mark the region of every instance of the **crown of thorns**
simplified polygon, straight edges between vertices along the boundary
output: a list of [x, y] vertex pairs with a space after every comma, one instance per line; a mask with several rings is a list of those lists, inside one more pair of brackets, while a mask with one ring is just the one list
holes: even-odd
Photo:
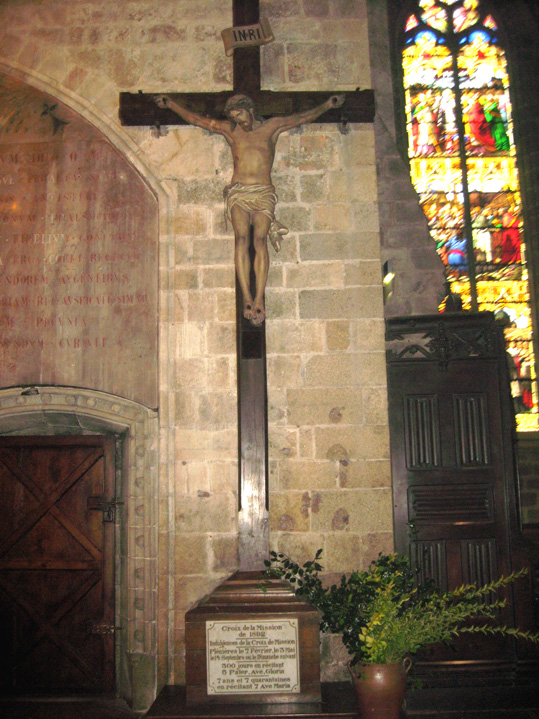
[[237, 94], [229, 98], [226, 103], [224, 108], [225, 112], [228, 116], [231, 111], [241, 109], [254, 110], [254, 104], [253, 100], [249, 97], [241, 94]]

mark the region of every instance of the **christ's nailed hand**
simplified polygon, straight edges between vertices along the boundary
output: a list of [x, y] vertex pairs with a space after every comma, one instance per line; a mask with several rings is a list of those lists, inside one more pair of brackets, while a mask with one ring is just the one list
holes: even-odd
[[167, 96], [163, 95], [157, 95], [153, 97], [153, 98], [155, 102], [159, 107], [163, 109], [167, 107], [168, 103], [168, 99]]
[[344, 104], [345, 100], [345, 95], [343, 94], [338, 94], [340, 95], [335, 95], [330, 97], [329, 99], [329, 103], [331, 108], [338, 108], [342, 106]]

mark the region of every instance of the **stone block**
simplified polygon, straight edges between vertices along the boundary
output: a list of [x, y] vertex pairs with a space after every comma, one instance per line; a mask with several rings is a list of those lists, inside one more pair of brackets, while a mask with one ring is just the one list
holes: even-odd
[[235, 274], [233, 264], [226, 265], [228, 266], [206, 267], [202, 267], [202, 281], [201, 286], [204, 288], [209, 288], [224, 287], [234, 289], [235, 285]]
[[[276, 211], [276, 217], [279, 222], [289, 229], [290, 232], [310, 232], [312, 228], [312, 213], [310, 208], [305, 206], [280, 204]], [[284, 242], [287, 241], [285, 236]]]
[[193, 241], [191, 237], [177, 236], [174, 239], [174, 259], [177, 264], [182, 264], [186, 265], [192, 261], [193, 247]]
[[379, 257], [379, 235], [367, 233], [319, 232], [318, 233], [306, 234], [301, 235], [299, 239], [299, 247], [300, 261], [315, 261], [338, 260], [375, 259]]
[[309, 492], [294, 492], [282, 493], [280, 492], [272, 494], [270, 512], [270, 531], [300, 532], [304, 532], [308, 531], [310, 524], [310, 496]]
[[213, 357], [209, 359], [208, 368], [208, 380], [207, 389], [236, 389], [236, 375], [235, 368], [236, 364], [235, 360], [227, 357]]
[[180, 533], [191, 534], [220, 533], [234, 534], [237, 528], [237, 510], [235, 497], [231, 493], [221, 494], [211, 494], [207, 496], [204, 492], [202, 496], [176, 495], [176, 514], [175, 519], [177, 528]]
[[325, 42], [325, 36], [322, 41], [317, 43], [291, 42], [287, 46], [288, 75], [290, 83], [297, 85], [308, 83], [320, 86], [342, 86], [348, 84], [358, 83], [357, 67], [359, 63], [358, 47], [351, 43], [344, 47], [344, 43], [339, 44]]
[[286, 396], [286, 389], [281, 387], [280, 388], [272, 387], [268, 393], [268, 419], [270, 424], [286, 424], [286, 405], [287, 401]]
[[382, 460], [349, 460], [341, 462], [339, 468], [339, 485], [344, 488], [379, 488], [391, 486], [391, 471], [389, 458]]
[[176, 267], [174, 271], [174, 288], [178, 290], [187, 289], [196, 289], [199, 287], [198, 270], [197, 268], [189, 267]]
[[309, 427], [299, 427], [299, 456], [302, 458], [308, 458], [310, 459], [314, 458], [314, 433], [313, 428]]
[[209, 569], [208, 562], [208, 536], [201, 534], [195, 534], [177, 533], [175, 537], [175, 547], [174, 572], [176, 575], [207, 574]]
[[208, 470], [209, 480], [212, 494], [226, 493], [228, 492], [237, 495], [238, 489], [238, 463], [237, 458], [226, 462], [215, 461], [210, 463]]
[[326, 461], [310, 461], [295, 459], [281, 461], [279, 472], [279, 485], [282, 490], [325, 489], [335, 489], [337, 481], [337, 470], [334, 462]]
[[176, 356], [185, 358], [190, 357], [197, 357], [206, 354], [205, 335], [205, 323], [185, 322], [182, 328], [182, 332], [176, 335]]
[[195, 265], [227, 265], [232, 268], [234, 253], [234, 244], [232, 238], [206, 239], [196, 238], [193, 242], [193, 249], [192, 260]]
[[186, 427], [194, 427], [197, 416], [197, 412], [198, 396], [196, 392], [191, 392], [186, 388], [177, 392], [176, 391], [175, 405], [174, 410], [176, 423]]
[[177, 200], [179, 205], [197, 205], [216, 204], [220, 202], [222, 198], [222, 184], [221, 180], [217, 178], [205, 177], [201, 179], [191, 178], [187, 180], [180, 177], [176, 182], [177, 192]]
[[297, 453], [298, 431], [294, 428], [273, 426], [269, 428], [268, 447], [269, 455], [271, 459], [282, 458], [288, 458], [295, 457]]
[[[299, 263], [298, 235], [294, 233], [289, 233], [283, 237], [281, 248], [278, 253], [274, 251], [271, 244], [269, 248], [270, 256], [270, 268], [288, 263]], [[277, 219], [279, 219], [279, 212], [277, 209]]]
[[348, 387], [361, 385], [362, 375], [361, 360], [359, 355], [355, 354], [350, 354], [336, 353], [331, 355], [316, 355], [308, 359], [306, 363], [304, 372], [305, 382], [305, 386], [312, 387]]
[[392, 532], [392, 499], [391, 490], [387, 488], [361, 491], [354, 490], [320, 491], [316, 493], [316, 502], [313, 494], [311, 517], [311, 526], [313, 531], [324, 532], [354, 532], [360, 534], [376, 532]]
[[174, 431], [175, 448], [176, 456], [182, 460], [207, 460], [229, 460], [237, 454], [237, 431], [235, 427], [222, 430], [185, 429], [177, 426]]
[[176, 358], [176, 381], [178, 386], [187, 388], [192, 390], [197, 388], [204, 389], [206, 385], [206, 381], [207, 369], [205, 360], [198, 358]]
[[193, 322], [210, 322], [216, 319], [216, 310], [215, 295], [206, 290], [193, 290], [188, 293], [187, 298], [187, 313], [188, 321]]
[[382, 269], [380, 261], [376, 260], [363, 260], [355, 262], [346, 262], [344, 268], [344, 281], [345, 285], [370, 286], [376, 286], [381, 287], [382, 283]]
[[354, 287], [329, 290], [324, 289], [304, 290], [299, 292], [299, 309], [301, 318], [334, 319], [338, 318], [383, 317], [383, 304], [381, 286], [377, 292], [373, 287]]
[[267, 281], [267, 287], [278, 288], [282, 288], [284, 285], [284, 265], [276, 265], [274, 261], [273, 264], [270, 264]]
[[206, 328], [207, 335], [206, 340], [207, 352], [214, 355], [221, 354], [234, 354], [236, 350], [236, 329], [234, 323], [213, 323]]
[[[183, 614], [201, 601], [204, 597], [209, 595], [213, 590], [217, 583], [215, 579], [209, 575], [205, 576], [188, 576], [184, 578], [178, 575], [176, 579], [174, 593], [174, 605], [177, 615], [181, 616], [183, 626], [184, 617]], [[175, 651], [185, 654], [185, 637], [183, 631], [181, 631]]]
[[[385, 351], [385, 345], [384, 341], [385, 331], [385, 326], [383, 318], [366, 318], [352, 321], [350, 324], [351, 336], [351, 348], [358, 351], [370, 352], [371, 351]], [[379, 361], [385, 361], [385, 354], [384, 359], [380, 356]]]
[[301, 134], [299, 144], [299, 157], [291, 157], [292, 166], [296, 166], [298, 170], [311, 172], [316, 171], [323, 172], [327, 172], [340, 166], [340, 136], [330, 133], [321, 131], [312, 126]]
[[366, 19], [366, 4], [365, 0], [334, 0], [332, 3], [332, 13], [334, 17], [354, 18], [358, 18]]
[[[275, 42], [261, 47], [261, 75], [263, 79], [263, 88], [266, 89], [276, 90], [281, 87], [285, 82], [285, 52], [283, 43]], [[271, 15], [272, 21], [273, 24], [273, 15]]]
[[278, 198], [278, 202], [286, 204], [296, 203], [298, 199], [297, 186], [297, 173], [288, 174], [282, 173], [272, 172], [272, 181]]
[[303, 0], [303, 8], [304, 12], [307, 17], [327, 17], [329, 13], [329, 0]]
[[190, 236], [207, 235], [209, 226], [208, 219], [208, 214], [205, 209], [192, 206], [187, 207], [177, 208], [171, 220], [171, 232], [178, 235], [188, 235]]
[[213, 392], [199, 394], [198, 426], [203, 429], [216, 429], [225, 428], [230, 425], [237, 422], [237, 403], [236, 394], [231, 392]]
[[363, 423], [364, 412], [363, 407], [363, 397], [361, 388], [348, 386], [344, 388], [333, 387], [329, 388], [304, 388], [287, 390], [287, 407], [288, 421], [299, 426], [314, 425], [358, 425]]
[[323, 287], [342, 287], [343, 283], [343, 266], [342, 262], [336, 261], [330, 262], [307, 263], [285, 266], [285, 285], [290, 288]]
[[215, 177], [215, 160], [214, 149], [222, 142], [221, 138], [212, 137], [200, 129], [191, 127], [182, 127], [175, 129], [170, 129], [168, 135], [164, 138], [155, 139], [154, 143], [162, 143], [165, 139], [168, 143], [175, 139], [175, 145], [171, 146], [170, 155], [161, 162], [161, 171], [164, 176], [179, 177], [192, 177], [200, 180], [202, 176]]
[[[370, 166], [374, 168], [376, 161], [374, 135], [374, 131], [372, 125], [363, 125], [356, 128], [342, 138], [342, 148], [343, 158], [349, 162], [353, 162], [353, 166]], [[373, 182], [375, 182], [375, 176], [373, 173]]]
[[266, 295], [266, 307], [267, 315], [270, 320], [286, 319], [291, 320], [297, 320], [298, 316], [297, 297], [297, 292], [294, 290], [286, 290], [274, 288], [268, 288]]
[[279, 322], [268, 322], [266, 329], [266, 343], [268, 356], [279, 354], [302, 354], [323, 352], [324, 346], [324, 332], [323, 324], [319, 322], [301, 321], [281, 321]]
[[212, 559], [211, 568], [213, 572], [220, 573], [225, 572], [228, 574], [238, 569], [238, 541], [236, 536], [213, 535], [209, 537]]
[[[379, 207], [377, 203], [373, 201], [371, 202], [363, 201], [361, 202], [353, 202], [352, 204], [353, 220], [356, 227], [361, 228], [361, 232], [379, 232], [380, 228]], [[370, 259], [366, 257], [365, 259]]]
[[380, 387], [368, 387], [363, 390], [364, 420], [366, 425], [380, 425], [387, 424], [388, 420], [388, 403], [387, 388], [384, 386]]
[[362, 553], [361, 568], [367, 568], [371, 561], [377, 558], [379, 553], [389, 554], [395, 551], [392, 531], [382, 531], [365, 534], [362, 538]]
[[260, 5], [260, 15], [263, 16], [265, 15], [272, 18], [288, 18], [300, 16], [300, 0], [261, 0]]
[[323, 558], [325, 566], [331, 567], [332, 571], [340, 573], [353, 571], [359, 567], [362, 554], [362, 539], [360, 535], [350, 532], [329, 532], [326, 536]]
[[236, 318], [236, 305], [235, 290], [229, 289], [218, 290], [215, 293], [217, 309], [217, 320], [220, 322], [233, 322]]
[[318, 174], [304, 174], [300, 176], [300, 194], [302, 202], [309, 204], [313, 204], [327, 198], [327, 188], [326, 175], [322, 172]]
[[[313, 209], [313, 228], [315, 232], [319, 232], [327, 230], [337, 232], [347, 232], [352, 230], [353, 226], [351, 208], [349, 204], [342, 203], [340, 204], [336, 203], [329, 205], [315, 205]], [[372, 229], [368, 227], [365, 229]]]
[[176, 492], [181, 495], [195, 495], [199, 492], [209, 492], [211, 489], [209, 474], [209, 464], [198, 460], [188, 461], [184, 460], [175, 462], [174, 468], [175, 478]]
[[329, 457], [334, 446], [343, 446], [347, 453], [347, 459], [387, 459], [389, 455], [389, 439], [387, 426], [363, 426], [360, 430], [356, 427], [346, 426], [339, 426], [331, 427], [315, 427], [315, 439], [316, 457], [320, 459]]
[[318, 549], [324, 546], [324, 536], [310, 532], [297, 532], [285, 533], [272, 533], [270, 540], [272, 550], [282, 552], [288, 556], [300, 565], [307, 561], [313, 559]]
[[297, 355], [289, 356], [281, 355], [267, 356], [267, 367], [268, 387], [296, 387], [302, 385], [301, 368], [301, 357]]
[[335, 320], [325, 322], [326, 345], [329, 351], [340, 351], [348, 349], [350, 346], [350, 322], [346, 320]]

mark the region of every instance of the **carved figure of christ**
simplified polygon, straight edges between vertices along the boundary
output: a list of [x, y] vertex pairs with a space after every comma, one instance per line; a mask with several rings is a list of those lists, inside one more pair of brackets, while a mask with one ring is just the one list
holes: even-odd
[[[275, 116], [267, 120], [257, 117], [253, 101], [245, 95], [234, 95], [227, 102], [225, 108], [226, 120], [213, 119], [201, 116], [166, 96], [158, 96], [155, 100], [159, 107], [171, 109], [187, 122], [223, 136], [230, 146], [233, 158], [233, 173], [230, 184], [225, 189], [228, 216], [231, 220], [235, 236], [235, 261], [236, 271], [243, 298], [243, 316], [254, 325], [260, 325], [266, 318], [264, 298], [269, 266], [269, 257], [267, 245], [268, 235], [276, 250], [280, 250], [280, 236], [288, 231], [275, 221], [275, 206], [277, 199], [271, 177], [277, 141], [281, 133], [315, 120], [326, 111], [343, 106], [345, 95], [335, 95], [317, 107], [289, 116]], [[250, 294], [250, 267], [249, 246], [251, 225], [253, 229], [255, 289], [255, 298]]]

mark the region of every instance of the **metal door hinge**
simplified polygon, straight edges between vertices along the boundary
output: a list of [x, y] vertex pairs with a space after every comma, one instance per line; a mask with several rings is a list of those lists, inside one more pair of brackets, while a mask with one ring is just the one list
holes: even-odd
[[114, 522], [116, 518], [116, 507], [125, 503], [115, 498], [107, 501], [101, 496], [92, 496], [87, 498], [87, 509], [101, 511], [103, 514], [103, 522]]

